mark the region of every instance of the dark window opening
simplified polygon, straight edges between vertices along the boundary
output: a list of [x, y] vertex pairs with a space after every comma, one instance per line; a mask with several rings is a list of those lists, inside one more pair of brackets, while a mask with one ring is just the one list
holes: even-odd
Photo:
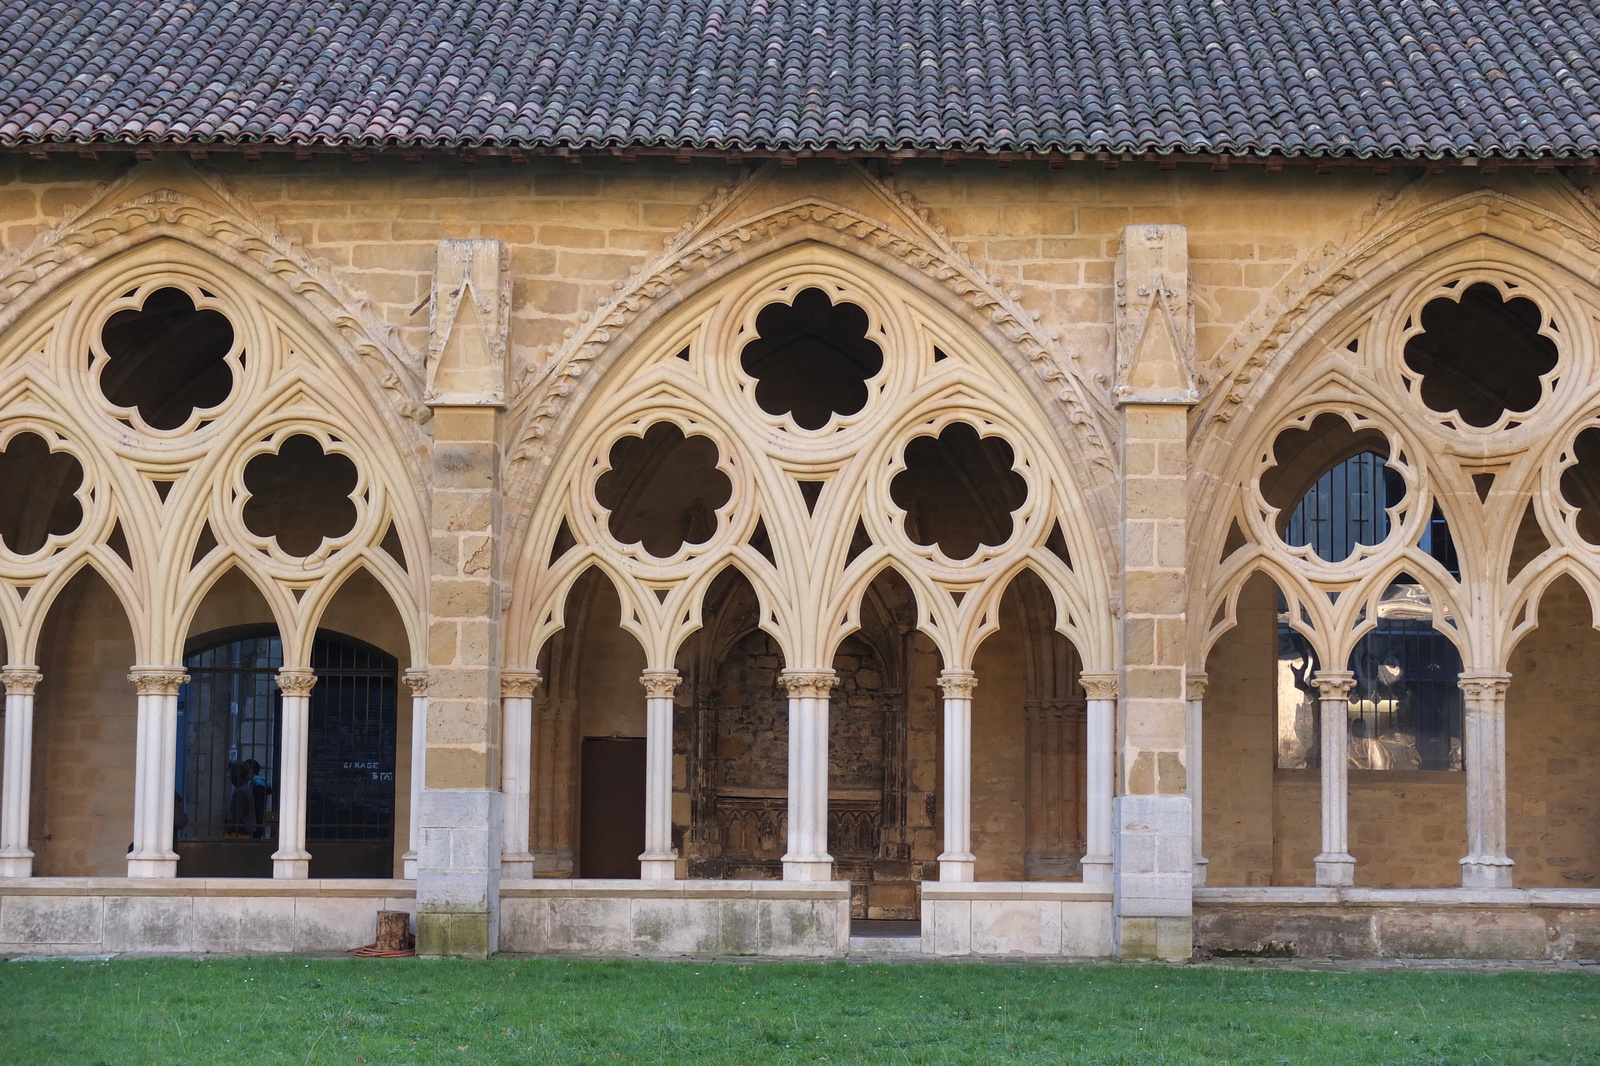
[[863, 308], [847, 302], [835, 305], [821, 289], [807, 288], [797, 295], [792, 305], [773, 303], [762, 309], [755, 324], [759, 337], [746, 344], [741, 355], [741, 368], [758, 382], [755, 394], [757, 404], [767, 413], [779, 416], [789, 413], [803, 429], [821, 429], [834, 414], [849, 415], [861, 411], [869, 398], [866, 383], [883, 368], [882, 348], [866, 337], [870, 322]]
[[83, 482], [83, 469], [78, 460], [70, 454], [51, 451], [45, 439], [35, 433], [17, 433], [0, 452], [0, 541], [9, 552], [18, 555], [29, 555], [42, 549], [50, 536], [65, 536], [76, 530], [83, 520], [82, 507], [75, 494]]
[[596, 501], [610, 512], [608, 529], [620, 544], [641, 543], [648, 554], [658, 558], [670, 557], [686, 543], [700, 544], [710, 540], [717, 530], [716, 509], [728, 503], [733, 487], [727, 475], [718, 469], [718, 446], [706, 436], [687, 436], [673, 423], [659, 422], [649, 427], [642, 436], [623, 436], [610, 450], [611, 469], [600, 476], [594, 487]]
[[297, 433], [283, 440], [277, 453], [257, 455], [245, 466], [244, 483], [251, 495], [242, 512], [245, 525], [258, 536], [275, 539], [282, 550], [293, 557], [308, 557], [318, 550], [325, 540], [335, 540], [351, 532], [358, 516], [351, 494], [359, 483], [356, 465], [345, 455], [325, 452], [315, 437]]
[[224, 314], [211, 309], [198, 310], [191, 297], [180, 289], [164, 288], [151, 293], [139, 310], [123, 310], [109, 316], [100, 338], [108, 361], [100, 373], [100, 386], [107, 399], [117, 407], [136, 408], [141, 419], [153, 429], [168, 430], [180, 428], [196, 409], [210, 409], [223, 403], [232, 391], [235, 376], [224, 360], [234, 343], [234, 329]]
[[1027, 501], [1027, 481], [1012, 468], [1016, 453], [1005, 440], [993, 436], [981, 437], [975, 427], [960, 421], [947, 426], [938, 436], [918, 436], [905, 447], [905, 467], [890, 483], [892, 502], [906, 511], [905, 527], [908, 538], [923, 546], [936, 545], [950, 559], [970, 559], [982, 545], [999, 546], [1013, 534], [1013, 513]]
[[1542, 395], [1541, 377], [1556, 368], [1558, 352], [1554, 341], [1538, 332], [1544, 319], [1538, 305], [1523, 296], [1505, 300], [1495, 286], [1479, 282], [1466, 288], [1459, 301], [1447, 298], [1432, 299], [1421, 311], [1422, 332], [1408, 339], [1403, 353], [1407, 366], [1421, 377], [1421, 398], [1429, 408], [1444, 415], [1455, 410], [1468, 425], [1482, 427], [1494, 424], [1505, 412], [1531, 411]]

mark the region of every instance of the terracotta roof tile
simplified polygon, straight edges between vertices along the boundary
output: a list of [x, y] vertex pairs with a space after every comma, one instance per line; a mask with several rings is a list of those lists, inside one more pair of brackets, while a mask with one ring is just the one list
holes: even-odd
[[0, 146], [87, 142], [248, 143], [304, 146], [553, 147], [1147, 152], [1438, 157], [1456, 155], [1589, 155], [1600, 153], [1600, 8], [1591, 0], [272, 0], [0, 0]]

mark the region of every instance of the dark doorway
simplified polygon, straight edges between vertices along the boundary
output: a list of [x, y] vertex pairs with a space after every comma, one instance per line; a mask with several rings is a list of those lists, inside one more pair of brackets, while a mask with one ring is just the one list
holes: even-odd
[[581, 818], [579, 848], [579, 877], [589, 878], [639, 879], [640, 873], [639, 856], [644, 852], [646, 741], [642, 738], [584, 738], [582, 746], [581, 787]]
[[[274, 627], [248, 627], [211, 633], [192, 642], [184, 661], [191, 680], [180, 690], [176, 787], [189, 820], [175, 842], [181, 877], [271, 877], [271, 857], [278, 847], [281, 703], [274, 676], [282, 664], [282, 645]], [[310, 877], [393, 877], [394, 806], [398, 665], [394, 657], [353, 638], [322, 631], [314, 643], [311, 664], [318, 678], [310, 703], [307, 802], [307, 849], [311, 852]]]

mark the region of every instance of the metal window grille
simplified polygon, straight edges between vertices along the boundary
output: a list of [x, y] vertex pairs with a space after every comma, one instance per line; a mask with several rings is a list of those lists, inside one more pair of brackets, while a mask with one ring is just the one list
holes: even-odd
[[307, 841], [392, 841], [394, 828], [394, 781], [397, 711], [397, 664], [393, 658], [372, 647], [350, 641], [319, 639], [313, 647], [312, 666], [319, 680], [311, 693], [307, 811]]

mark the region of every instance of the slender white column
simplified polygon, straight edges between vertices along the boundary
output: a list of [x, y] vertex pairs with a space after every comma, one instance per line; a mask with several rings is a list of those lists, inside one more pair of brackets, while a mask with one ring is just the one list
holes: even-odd
[[145, 878], [176, 877], [177, 855], [173, 848], [175, 803], [177, 731], [177, 697], [179, 688], [189, 680], [185, 671], [178, 666], [138, 666], [128, 675], [137, 692], [133, 848], [128, 857], [128, 876]]
[[0, 681], [5, 685], [5, 761], [0, 786], [0, 877], [26, 877], [32, 875], [33, 852], [29, 848], [32, 736], [35, 692], [42, 676], [36, 667], [7, 665], [0, 673]]
[[427, 722], [429, 672], [425, 669], [413, 669], [405, 672], [401, 679], [412, 692], [412, 712], [408, 833], [407, 849], [403, 855], [403, 876], [409, 880], [417, 877], [417, 855], [420, 844], [420, 824], [422, 797], [425, 781]]
[[976, 675], [970, 670], [944, 670], [937, 679], [944, 695], [944, 778], [943, 782], [944, 822], [944, 853], [939, 856], [939, 880], [949, 882], [969, 882], [975, 880], [975, 857], [971, 851], [971, 720], [973, 691], [977, 683]]
[[502, 746], [501, 788], [503, 795], [501, 877], [509, 879], [527, 879], [533, 876], [534, 858], [530, 851], [530, 826], [529, 821], [532, 761], [532, 715], [533, 693], [542, 678], [537, 671], [501, 670]]
[[284, 879], [303, 879], [309, 876], [310, 853], [306, 850], [306, 813], [308, 772], [309, 708], [310, 694], [316, 682], [316, 676], [311, 670], [303, 668], [282, 668], [276, 675], [281, 695], [282, 724], [278, 790], [278, 849], [273, 855], [273, 877]]
[[1119, 691], [1119, 675], [1115, 673], [1084, 673], [1079, 677], [1087, 699], [1085, 751], [1086, 781], [1086, 852], [1081, 863], [1083, 883], [1112, 883], [1113, 877], [1115, 709]]
[[1506, 806], [1506, 763], [1505, 722], [1506, 694], [1512, 675], [1499, 672], [1473, 672], [1460, 674], [1459, 684], [1464, 694], [1464, 724], [1463, 749], [1466, 778], [1467, 832], [1468, 854], [1461, 860], [1463, 888], [1510, 888], [1513, 884], [1514, 861], [1508, 857], [1505, 822]]
[[1202, 852], [1203, 834], [1202, 800], [1203, 796], [1203, 704], [1208, 675], [1190, 672], [1186, 677], [1186, 773], [1187, 789], [1191, 804], [1193, 883], [1196, 887], [1205, 886], [1208, 861]]
[[832, 859], [827, 847], [829, 693], [838, 680], [833, 669], [785, 670], [779, 676], [789, 695], [788, 799], [787, 852], [783, 857], [784, 879], [792, 881], [827, 881], [832, 879]]
[[1312, 681], [1319, 691], [1321, 758], [1322, 853], [1315, 857], [1316, 884], [1320, 886], [1353, 886], [1356, 860], [1348, 852], [1348, 695], [1355, 682], [1354, 675], [1347, 671], [1319, 671]]
[[639, 680], [646, 691], [647, 716], [646, 720], [645, 829], [645, 850], [640, 856], [642, 880], [675, 880], [677, 854], [671, 840], [672, 780], [673, 696], [681, 677], [675, 669], [646, 669]]

